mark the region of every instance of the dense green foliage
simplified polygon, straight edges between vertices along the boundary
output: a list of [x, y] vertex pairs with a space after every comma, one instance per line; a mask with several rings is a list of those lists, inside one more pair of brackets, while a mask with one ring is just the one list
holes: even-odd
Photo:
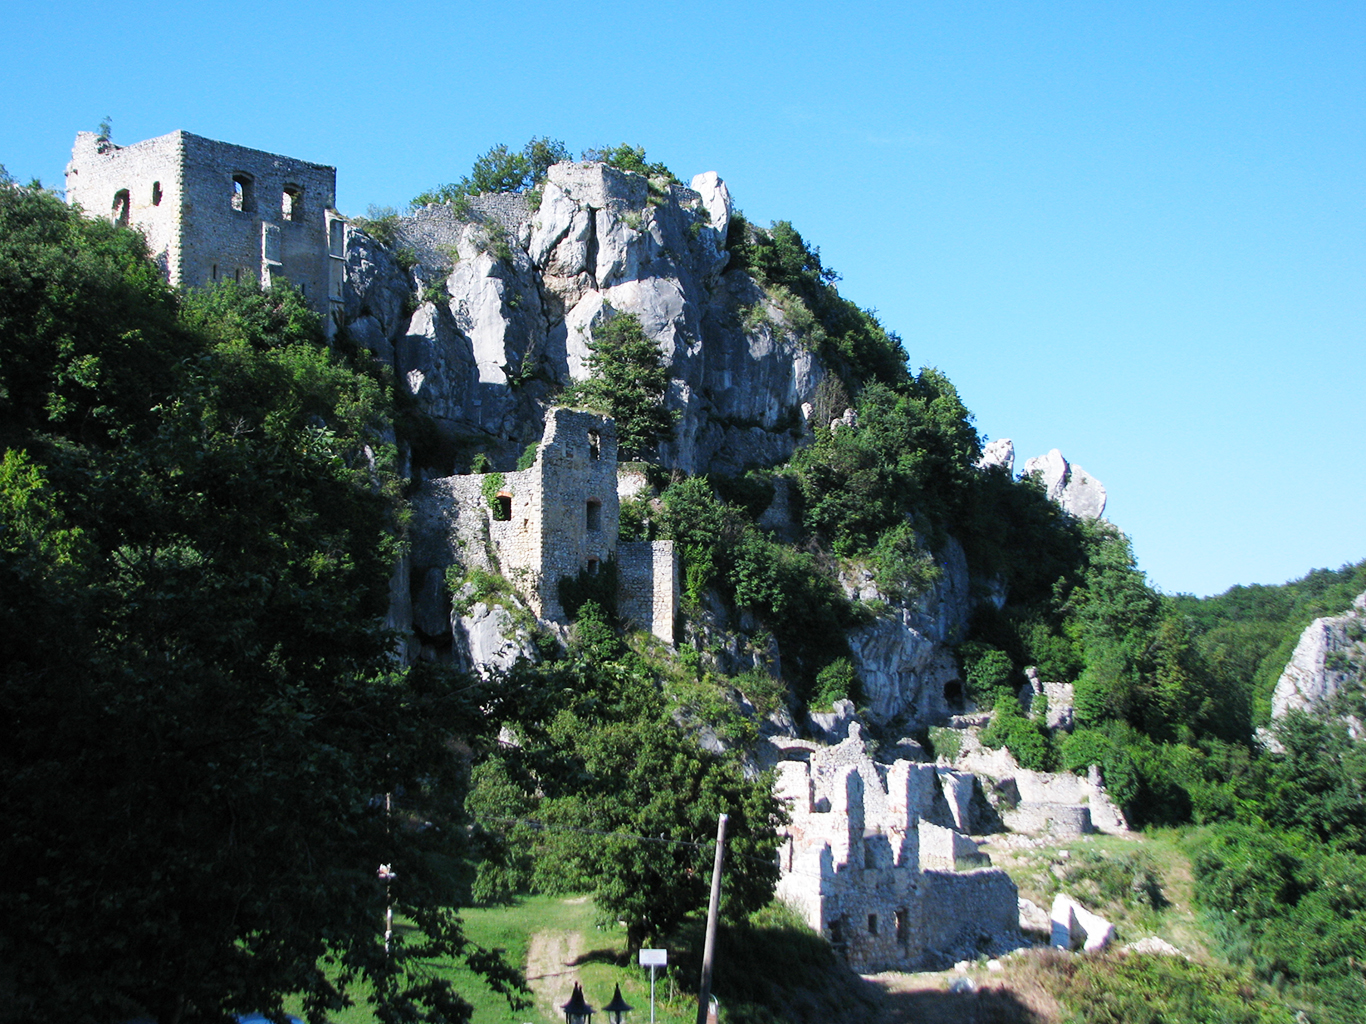
[[641, 146], [632, 146], [626, 143], [622, 143], [616, 146], [608, 146], [587, 149], [582, 154], [582, 160], [602, 162], [622, 170], [640, 174], [648, 178], [662, 178], [673, 184], [682, 184], [668, 167], [661, 162], [647, 163], [645, 149]]
[[[364, 976], [385, 1020], [427, 1011], [433, 1019], [463, 1021], [466, 1008], [457, 995], [420, 977], [419, 961], [432, 954], [472, 954], [449, 907], [454, 894], [434, 857], [452, 852], [451, 795], [463, 791], [462, 769], [445, 740], [476, 722], [475, 697], [438, 672], [395, 672], [391, 637], [380, 627], [399, 523], [387, 448], [385, 381], [324, 345], [317, 320], [293, 292], [227, 288], [178, 301], [161, 282], [140, 235], [83, 218], [43, 192], [0, 188], [0, 439], [0, 712], [8, 726], [0, 760], [5, 831], [0, 866], [9, 880], [0, 898], [0, 1014], [6, 1018], [219, 1020], [228, 1012], [279, 1007], [282, 994], [300, 992], [311, 1017], [343, 1003], [346, 986]], [[386, 957], [379, 937], [386, 895], [375, 871], [383, 861], [399, 872], [393, 901], [422, 931]], [[396, 819], [374, 797], [402, 792]]]
[[622, 645], [599, 606], [589, 601], [580, 606], [568, 657], [535, 666], [522, 663], [502, 685], [495, 715], [513, 727], [519, 744], [491, 748], [476, 770], [468, 805], [477, 822], [484, 852], [475, 891], [483, 899], [498, 899], [527, 886], [548, 893], [591, 892], [600, 911], [611, 921], [625, 920], [632, 950], [648, 940], [666, 939], [705, 904], [718, 814], [729, 814], [727, 879], [723, 911], [738, 921], [770, 900], [776, 879], [776, 828], [783, 816], [765, 778], [746, 780], [737, 756], [711, 755], [674, 724], [675, 703], [667, 697], [651, 664]]

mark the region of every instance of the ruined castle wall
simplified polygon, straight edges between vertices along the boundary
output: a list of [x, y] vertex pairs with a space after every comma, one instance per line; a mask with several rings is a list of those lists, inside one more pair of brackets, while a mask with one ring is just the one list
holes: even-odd
[[[334, 168], [182, 133], [184, 152], [185, 225], [181, 283], [195, 288], [231, 276], [244, 279], [248, 274], [266, 285], [279, 276], [296, 285], [314, 308], [325, 308], [332, 278], [326, 210], [335, 205], [336, 172]], [[240, 196], [235, 197], [234, 179], [242, 182]]]
[[[143, 232], [154, 258], [173, 286], [182, 283], [180, 227], [185, 201], [182, 173], [182, 133], [178, 132], [126, 146], [116, 146], [90, 132], [78, 133], [66, 172], [66, 201], [79, 206], [89, 216], [124, 222]], [[127, 206], [116, 205], [116, 198], [127, 195]]]
[[539, 596], [539, 617], [563, 623], [566, 617], [557, 595], [560, 578], [575, 578], [580, 571], [603, 565], [617, 550], [619, 511], [616, 487], [616, 435], [613, 421], [605, 416], [563, 408], [550, 411], [535, 470], [539, 475], [541, 528]]
[[1074, 838], [1094, 831], [1089, 805], [1028, 801], [1022, 801], [1016, 808], [1003, 814], [1003, 820], [1007, 827], [1014, 831], [1038, 835], [1049, 833], [1058, 838]]
[[68, 199], [92, 215], [109, 217], [142, 231], [171, 284], [184, 287], [205, 287], [222, 280], [271, 282], [281, 277], [299, 288], [311, 307], [326, 314], [341, 295], [342, 276], [332, 261], [342, 256], [341, 229], [333, 238], [329, 209], [335, 205], [335, 168], [178, 132], [127, 146], [116, 146], [87, 132], [78, 134], [67, 170]]
[[623, 618], [652, 633], [668, 644], [674, 643], [674, 621], [678, 610], [680, 590], [677, 553], [673, 541], [619, 542], [617, 550], [618, 594], [618, 611]]
[[919, 865], [924, 870], [956, 871], [965, 868], [974, 868], [988, 865], [989, 861], [979, 850], [975, 842], [957, 831], [922, 820], [916, 825], [919, 842]]
[[965, 872], [925, 871], [921, 879], [921, 907], [924, 912], [919, 925], [926, 949], [948, 949], [982, 935], [1001, 935], [1019, 931], [1018, 889], [1007, 873], [998, 868], [983, 868]]

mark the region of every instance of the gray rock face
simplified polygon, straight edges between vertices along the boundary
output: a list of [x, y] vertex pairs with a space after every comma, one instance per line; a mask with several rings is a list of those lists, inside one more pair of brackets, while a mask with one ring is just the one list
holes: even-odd
[[1071, 466], [1063, 457], [1058, 449], [1053, 449], [1047, 455], [1026, 460], [1023, 471], [1025, 476], [1040, 473], [1048, 497], [1073, 516], [1091, 519], [1100, 518], [1103, 514], [1106, 502], [1106, 492], [1102, 483], [1078, 466]]
[[[1334, 698], [1344, 692], [1349, 693], [1366, 681], [1366, 592], [1356, 598], [1352, 608], [1340, 616], [1315, 619], [1304, 631], [1274, 691], [1272, 699], [1272, 718], [1277, 720], [1293, 710], [1322, 713], [1328, 711]], [[1347, 720], [1355, 739], [1363, 735], [1362, 724], [1350, 715]]]
[[463, 614], [452, 612], [450, 624], [455, 641], [456, 660], [459, 667], [467, 671], [474, 671], [486, 677], [509, 670], [520, 658], [534, 658], [534, 646], [529, 632], [521, 627], [508, 609], [498, 604], [487, 604], [481, 601], [474, 604]]
[[987, 443], [983, 449], [982, 455], [976, 465], [983, 470], [998, 467], [1003, 468], [1007, 474], [1013, 475], [1015, 455], [1013, 441], [1009, 439], [997, 439]]
[[[972, 609], [966, 558], [960, 545], [951, 538], [941, 557], [942, 577], [928, 593], [909, 606], [892, 606], [888, 613], [849, 635], [853, 660], [861, 680], [871, 720], [881, 725], [895, 721], [926, 725], [945, 719], [951, 711], [944, 690], [961, 679], [958, 666], [948, 646], [962, 638]], [[859, 581], [858, 594], [865, 600], [878, 596], [870, 580]]]
[[[668, 401], [680, 415], [675, 437], [659, 453], [662, 464], [691, 473], [734, 471], [787, 459], [805, 434], [804, 405], [810, 407], [825, 370], [743, 268], [729, 270], [725, 243], [732, 207], [726, 184], [712, 172], [696, 176], [692, 189], [655, 181], [599, 163], [562, 163], [550, 168], [537, 211], [520, 195], [474, 196], [463, 215], [450, 206], [427, 206], [400, 220], [395, 235], [419, 260], [410, 278], [383, 247], [360, 231], [348, 239], [346, 317], [355, 337], [395, 368], [405, 387], [453, 445], [483, 435], [509, 452], [533, 438], [554, 387], [586, 378], [593, 331], [616, 313], [634, 313], [658, 347], [673, 380]], [[414, 300], [419, 285], [424, 299], [443, 286], [450, 300], [439, 304], [446, 315]], [[743, 313], [756, 306], [767, 315], [748, 318]]]

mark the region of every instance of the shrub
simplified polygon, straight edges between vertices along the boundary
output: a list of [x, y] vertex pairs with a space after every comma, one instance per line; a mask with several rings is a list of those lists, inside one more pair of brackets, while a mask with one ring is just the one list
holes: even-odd
[[830, 710], [836, 701], [847, 699], [858, 701], [862, 697], [861, 688], [857, 673], [849, 658], [840, 657], [823, 667], [816, 675], [814, 687], [808, 703], [810, 710], [823, 711]]

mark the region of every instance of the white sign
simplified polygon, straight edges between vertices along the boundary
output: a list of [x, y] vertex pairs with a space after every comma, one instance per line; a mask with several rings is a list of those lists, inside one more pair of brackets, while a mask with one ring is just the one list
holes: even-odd
[[667, 949], [647, 949], [643, 948], [639, 950], [639, 962], [640, 966], [657, 966], [662, 967], [667, 966]]

